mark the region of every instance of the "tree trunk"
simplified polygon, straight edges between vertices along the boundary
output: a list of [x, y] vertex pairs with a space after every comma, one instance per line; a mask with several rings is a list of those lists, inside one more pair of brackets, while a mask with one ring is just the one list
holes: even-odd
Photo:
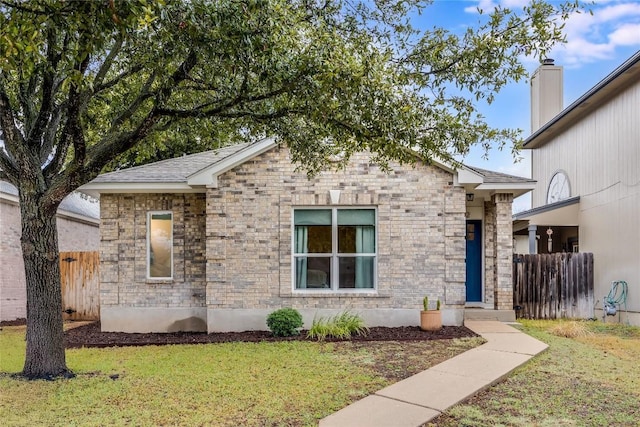
[[64, 347], [60, 269], [55, 208], [45, 209], [42, 198], [35, 195], [25, 197], [21, 191], [20, 201], [22, 228], [21, 246], [22, 246], [26, 280], [27, 310], [26, 355], [22, 376], [30, 379], [64, 377], [74, 376], [67, 368]]

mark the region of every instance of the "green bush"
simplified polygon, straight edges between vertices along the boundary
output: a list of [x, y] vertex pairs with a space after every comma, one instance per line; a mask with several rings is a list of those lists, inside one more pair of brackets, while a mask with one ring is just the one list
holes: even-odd
[[299, 330], [303, 325], [303, 320], [301, 314], [296, 310], [292, 308], [283, 308], [270, 313], [266, 322], [273, 335], [278, 336], [290, 336], [299, 334]]
[[340, 339], [349, 339], [353, 335], [366, 335], [368, 331], [363, 319], [357, 314], [352, 313], [348, 311], [345, 311], [340, 314], [327, 318], [320, 317], [319, 319], [314, 318], [312, 326], [308, 332], [307, 336], [321, 341], [328, 337]]

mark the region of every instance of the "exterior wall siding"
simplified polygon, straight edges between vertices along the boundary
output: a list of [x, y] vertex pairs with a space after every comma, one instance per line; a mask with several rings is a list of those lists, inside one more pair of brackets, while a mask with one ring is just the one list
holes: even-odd
[[[26, 317], [26, 284], [20, 239], [21, 235], [20, 210], [18, 204], [4, 200], [0, 200], [0, 321], [17, 319]], [[93, 251], [98, 250], [100, 240], [98, 226], [91, 224], [72, 220], [58, 216], [57, 220], [59, 251]]]
[[[100, 252], [101, 262], [100, 275], [101, 279], [100, 296], [101, 311], [109, 312], [110, 308], [116, 307], [125, 308], [200, 308], [205, 306], [205, 194], [103, 194], [101, 198], [101, 247]], [[170, 209], [173, 213], [173, 263], [174, 273], [173, 280], [152, 280], [146, 278], [147, 264], [147, 249], [146, 244], [147, 212]]]
[[[416, 313], [425, 294], [433, 300], [439, 298], [448, 308], [462, 308], [465, 302], [465, 190], [453, 186], [451, 174], [435, 167], [418, 164], [414, 167], [393, 165], [393, 172], [387, 174], [371, 163], [366, 155], [356, 155], [347, 170], [323, 173], [309, 180], [304, 173], [296, 172], [286, 149], [274, 149], [218, 177], [219, 188], [207, 189], [207, 244], [207, 305], [213, 309], [275, 309], [286, 306], [310, 309], [416, 309]], [[294, 207], [373, 206], [377, 208], [378, 223], [377, 288], [375, 292], [354, 293], [294, 292], [292, 282], [292, 214]], [[340, 204], [330, 205], [329, 190], [341, 190]]]
[[572, 196], [580, 196], [578, 222], [579, 226], [580, 252], [594, 252], [595, 296], [600, 301], [607, 295], [613, 280], [626, 280], [630, 288], [627, 301], [628, 310], [634, 312], [630, 317], [635, 324], [640, 324], [640, 206], [640, 145], [638, 138], [640, 131], [640, 81], [636, 81], [593, 111], [585, 115], [577, 122], [542, 147], [532, 150], [533, 177], [539, 181], [533, 194], [533, 207], [544, 206], [550, 179], [555, 171], [564, 170], [570, 179]]

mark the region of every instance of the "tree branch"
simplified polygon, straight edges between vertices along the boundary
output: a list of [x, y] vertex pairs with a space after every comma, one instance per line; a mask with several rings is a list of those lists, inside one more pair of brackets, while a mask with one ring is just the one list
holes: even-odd
[[112, 65], [115, 58], [121, 50], [124, 40], [123, 36], [119, 33], [111, 49], [105, 58], [96, 75], [94, 81], [94, 88], [99, 88], [102, 84], [104, 79], [111, 68]]
[[17, 186], [18, 177], [20, 176], [19, 170], [14, 160], [9, 157], [5, 152], [5, 151], [0, 149], [0, 179], [8, 181]]
[[[42, 72], [43, 78], [41, 90], [42, 94], [42, 101], [40, 106], [40, 110], [36, 119], [31, 128], [27, 130], [27, 139], [29, 146], [35, 149], [41, 144], [42, 136], [46, 129], [46, 125], [50, 116], [54, 101], [53, 97], [55, 81], [55, 71], [61, 56], [55, 49], [56, 41], [56, 35], [55, 30], [50, 26], [46, 29], [47, 35], [47, 63]], [[32, 103], [31, 100], [27, 100], [28, 105]]]
[[11, 106], [10, 101], [5, 90], [6, 81], [4, 73], [0, 72], [0, 127], [2, 130], [4, 142], [8, 152], [18, 153], [20, 148], [24, 146], [24, 138], [15, 121], [14, 113]]
[[141, 89], [139, 94], [128, 107], [117, 116], [113, 121], [109, 129], [109, 133], [115, 132], [117, 128], [123, 124], [125, 120], [131, 117], [138, 109], [143, 102], [153, 97], [154, 95], [150, 90], [151, 87], [157, 76], [157, 73], [154, 71], [149, 77]]

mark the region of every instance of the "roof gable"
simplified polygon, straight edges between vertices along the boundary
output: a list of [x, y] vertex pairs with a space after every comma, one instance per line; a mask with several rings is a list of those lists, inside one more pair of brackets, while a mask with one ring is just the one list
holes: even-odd
[[[275, 138], [266, 138], [255, 142], [239, 144], [205, 152], [157, 162], [103, 174], [81, 187], [82, 191], [97, 195], [101, 193], [146, 192], [205, 192], [207, 187], [212, 188], [217, 187], [217, 180], [220, 175], [251, 159], [276, 147]], [[462, 165], [452, 165], [434, 158], [433, 165], [454, 175], [454, 183], [470, 191], [475, 189], [490, 191], [513, 192], [516, 196], [532, 189], [536, 181], [529, 179]]]

